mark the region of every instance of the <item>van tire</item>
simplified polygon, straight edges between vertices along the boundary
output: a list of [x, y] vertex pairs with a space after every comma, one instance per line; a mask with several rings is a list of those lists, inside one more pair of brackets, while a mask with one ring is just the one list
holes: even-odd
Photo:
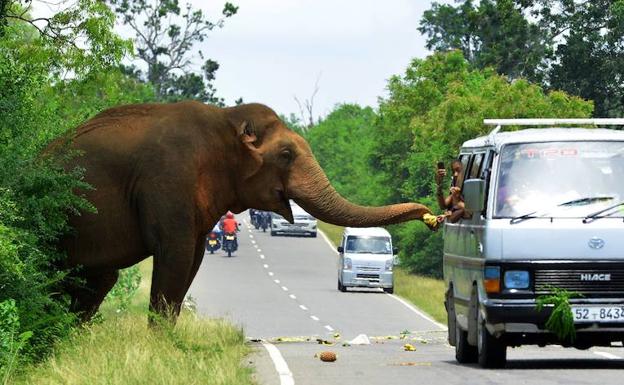
[[345, 292], [347, 291], [345, 286], [342, 284], [340, 280], [338, 280], [338, 290], [341, 292]]
[[469, 345], [467, 337], [467, 332], [461, 329], [458, 323], [455, 320], [455, 355], [457, 362], [464, 364], [467, 363], [474, 363], [478, 361], [478, 356], [477, 347]]
[[478, 362], [481, 367], [486, 368], [501, 368], [505, 366], [506, 362], [506, 355], [507, 347], [501, 338], [497, 338], [489, 333], [485, 325], [485, 321], [479, 311], [478, 322], [478, 342], [477, 346], [478, 352]]
[[392, 294], [394, 293], [394, 287], [390, 287], [392, 288], [383, 288], [383, 290], [385, 293]]

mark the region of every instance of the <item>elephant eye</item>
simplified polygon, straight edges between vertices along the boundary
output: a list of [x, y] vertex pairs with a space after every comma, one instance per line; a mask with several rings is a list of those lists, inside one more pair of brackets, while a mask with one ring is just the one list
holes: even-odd
[[289, 163], [293, 160], [293, 154], [290, 150], [286, 149], [287, 150], [283, 150], [280, 154], [280, 158], [286, 162]]

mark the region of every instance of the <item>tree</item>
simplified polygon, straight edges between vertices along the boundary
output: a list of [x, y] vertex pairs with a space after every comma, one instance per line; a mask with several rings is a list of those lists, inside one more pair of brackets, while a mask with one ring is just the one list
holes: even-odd
[[[202, 10], [193, 8], [190, 2], [182, 9], [178, 0], [109, 0], [115, 11], [121, 18], [122, 23], [130, 27], [135, 33], [135, 42], [138, 58], [147, 64], [147, 70], [143, 78], [153, 84], [160, 99], [165, 100], [176, 100], [184, 98], [192, 98], [209, 103], [222, 104], [223, 100], [215, 96], [215, 88], [211, 83], [215, 77], [215, 73], [219, 67], [217, 62], [209, 59], [205, 60], [200, 74], [189, 71], [193, 60], [192, 50], [196, 43], [204, 41], [213, 29], [222, 27], [226, 19], [236, 14], [238, 8], [229, 2], [225, 3], [221, 18], [214, 22], [210, 21]], [[204, 60], [203, 54], [199, 50], [199, 57]]]
[[594, 116], [623, 116], [624, 109], [624, 0], [575, 1], [571, 0], [482, 0], [476, 5], [472, 0], [463, 0], [457, 6], [434, 3], [421, 19], [419, 30], [428, 36], [427, 47], [436, 50], [460, 49], [468, 61], [478, 68], [493, 67], [499, 74], [503, 74], [512, 79], [523, 78], [541, 83], [544, 88], [552, 90], [559, 89], [595, 102]]

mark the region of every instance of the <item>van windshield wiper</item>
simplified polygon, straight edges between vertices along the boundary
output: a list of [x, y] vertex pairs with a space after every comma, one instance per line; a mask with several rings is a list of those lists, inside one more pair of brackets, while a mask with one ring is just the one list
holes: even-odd
[[613, 200], [615, 198], [612, 196], [595, 196], [591, 197], [587, 197], [571, 200], [557, 205], [558, 207], [565, 206], [587, 205], [590, 204], [603, 201]]
[[590, 214], [585, 217], [582, 221], [584, 223], [589, 223], [599, 218], [605, 217], [608, 215], [600, 215], [608, 211], [624, 205], [624, 200], [622, 200], [622, 201]]
[[[615, 198], [612, 196], [594, 196], [592, 197], [587, 197], [579, 198], [561, 203], [557, 204], [555, 207], [561, 207], [576, 206], [587, 205], [598, 202], [611, 200]], [[549, 212], [545, 212], [541, 214], [537, 215], [537, 211], [534, 211], [518, 216], [511, 218], [510, 224], [514, 224], [519, 223], [525, 220], [534, 218], [547, 216]], [[605, 210], [598, 213], [599, 214], [603, 212], [609, 210], [605, 208]], [[624, 202], [620, 203], [624, 205]], [[618, 205], [614, 206], [617, 207]]]

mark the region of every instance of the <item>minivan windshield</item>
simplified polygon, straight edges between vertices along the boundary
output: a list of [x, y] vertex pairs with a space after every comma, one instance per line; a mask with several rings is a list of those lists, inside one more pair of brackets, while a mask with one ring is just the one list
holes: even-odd
[[[557, 217], [584, 217], [591, 213], [619, 202], [624, 198], [624, 142], [589, 141], [509, 144], [503, 147], [500, 157], [500, 164], [496, 189], [494, 217], [503, 218], [531, 215]], [[608, 216], [622, 216], [620, 209], [614, 209]]]
[[392, 252], [390, 238], [382, 236], [371, 236], [367, 237], [359, 236], [348, 236], [347, 239], [345, 252], [350, 253], [361, 253], [384, 254], [391, 254]]

